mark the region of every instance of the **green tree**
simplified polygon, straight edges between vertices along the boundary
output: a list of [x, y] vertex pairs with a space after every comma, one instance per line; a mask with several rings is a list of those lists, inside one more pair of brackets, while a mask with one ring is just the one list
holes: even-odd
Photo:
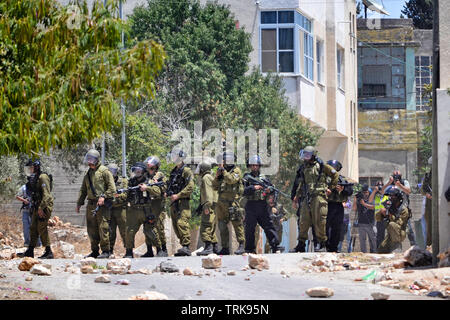
[[186, 126], [190, 122], [197, 120], [202, 120], [205, 131], [213, 122], [213, 118], [217, 117], [217, 105], [221, 103], [237, 81], [248, 70], [249, 54], [252, 48], [249, 40], [251, 36], [242, 29], [237, 29], [234, 17], [226, 6], [215, 3], [207, 3], [204, 7], [196, 0], [148, 0], [147, 6], [136, 7], [130, 17], [132, 41], [151, 38], [158, 39], [164, 46], [168, 54], [168, 58], [163, 72], [158, 79], [158, 86], [159, 90], [154, 101], [150, 101], [147, 108], [157, 122], [161, 124], [167, 131]]
[[413, 24], [415, 28], [422, 29], [433, 29], [433, 0], [408, 0], [405, 4], [403, 9], [401, 12], [409, 18], [413, 20]]
[[118, 101], [126, 101], [142, 97], [151, 98], [155, 93], [155, 78], [163, 65], [165, 53], [161, 45], [151, 40], [141, 41], [126, 49], [120, 48], [122, 31], [127, 32], [127, 25], [116, 16], [118, 0], [109, 0], [105, 7], [102, 1], [95, 1], [91, 9], [85, 0], [72, 1], [72, 6], [63, 6], [54, 0], [5, 0], [0, 3], [0, 155], [16, 154], [20, 153], [35, 154], [47, 152], [52, 148], [68, 148], [84, 142], [88, 142], [119, 125], [118, 116], [120, 116]]

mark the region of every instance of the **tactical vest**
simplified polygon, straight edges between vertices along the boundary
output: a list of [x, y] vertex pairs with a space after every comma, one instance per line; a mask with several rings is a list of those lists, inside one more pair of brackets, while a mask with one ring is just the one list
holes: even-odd
[[[262, 200], [266, 200], [266, 196], [264, 188], [263, 189], [257, 190], [256, 189], [253, 193], [245, 195], [245, 196], [249, 201]], [[251, 175], [257, 179], [264, 179], [267, 178], [263, 175], [259, 174], [258, 176], [254, 176], [250, 173], [246, 173], [245, 175], [244, 173], [244, 177], [247, 175]], [[244, 186], [246, 187], [251, 185], [251, 183], [247, 182], [244, 181]]]
[[[136, 205], [145, 205], [149, 203], [150, 202], [150, 198], [147, 191], [143, 192], [139, 188], [128, 192], [127, 199], [131, 206]], [[145, 177], [142, 177], [138, 178], [130, 178], [128, 188], [137, 186], [142, 183], [147, 183]]]
[[[228, 184], [226, 183], [222, 180], [218, 190], [218, 197], [219, 201], [221, 200], [232, 201], [241, 197], [243, 193], [244, 187], [243, 188], [242, 178], [238, 177], [240, 178], [238, 183], [234, 184]], [[236, 167], [234, 167], [229, 173], [229, 174], [234, 175], [240, 175], [239, 171], [241, 171]]]
[[27, 183], [26, 184], [27, 193], [30, 195], [31, 199], [31, 207], [37, 208], [42, 200], [43, 196], [43, 191], [39, 186], [39, 179], [40, 179], [42, 175], [46, 175], [49, 177], [50, 185], [50, 191], [52, 191], [52, 176], [44, 172], [42, 172], [38, 174], [32, 174]]
[[167, 190], [167, 196], [171, 196], [172, 195], [177, 194], [186, 187], [187, 183], [186, 179], [182, 176], [184, 171], [185, 165], [184, 165], [180, 168], [176, 167], [171, 171], [168, 183]]
[[[116, 177], [115, 180], [116, 189], [118, 190], [120, 189], [124, 189], [126, 185], [124, 182], [125, 182], [126, 178], [120, 178]], [[128, 201], [120, 199], [118, 198], [114, 198], [113, 206], [114, 208], [121, 207], [125, 206], [127, 202]]]
[[305, 164], [303, 171], [303, 175], [304, 179], [301, 183], [305, 183], [307, 187], [306, 189], [310, 196], [320, 194], [325, 194], [327, 189], [328, 189], [328, 185], [326, 179], [326, 175], [322, 174], [321, 166], [319, 162], [315, 161], [312, 165]]

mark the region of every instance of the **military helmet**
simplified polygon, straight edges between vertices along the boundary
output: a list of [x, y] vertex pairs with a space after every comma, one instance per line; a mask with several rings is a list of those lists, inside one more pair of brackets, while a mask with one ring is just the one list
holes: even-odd
[[146, 170], [146, 166], [144, 163], [140, 162], [136, 162], [131, 168], [131, 176], [134, 177], [141, 177], [144, 173]]
[[171, 152], [169, 152], [167, 156], [167, 160], [176, 164], [180, 164], [187, 156], [187, 155], [182, 149], [178, 148], [174, 148]]
[[[34, 159], [34, 160], [30, 158], [26, 163], [24, 167], [24, 171], [26, 175], [26, 176], [30, 176], [34, 173], [36, 173], [40, 171], [40, 169], [41, 163], [39, 159]], [[33, 168], [33, 170], [30, 169]]]
[[401, 202], [403, 202], [402, 192], [398, 188], [394, 187], [390, 188], [390, 189], [388, 194], [391, 199], [393, 197], [399, 200]]
[[159, 168], [160, 164], [160, 161], [158, 157], [156, 156], [149, 156], [145, 161], [146, 166], [147, 164], [147, 168], [151, 168], [154, 167]]
[[212, 167], [210, 162], [205, 161], [198, 164], [196, 169], [194, 173], [196, 174], [200, 174], [200, 175], [206, 172], [211, 170]]
[[113, 175], [113, 176], [117, 176], [118, 170], [119, 168], [117, 164], [113, 163], [109, 163], [107, 167], [109, 170]]
[[83, 163], [87, 165], [92, 164], [96, 165], [98, 162], [100, 158], [100, 154], [97, 150], [93, 149], [90, 149], [85, 155]]
[[310, 160], [312, 157], [317, 155], [317, 150], [312, 146], [308, 146], [299, 151], [299, 156], [301, 160]]
[[337, 171], [339, 172], [342, 168], [342, 166], [340, 162], [336, 160], [331, 160], [327, 161], [327, 164], [331, 166]]
[[252, 155], [254, 156], [250, 156], [248, 161], [248, 165], [260, 165], [261, 167], [262, 163], [261, 159], [259, 155]]

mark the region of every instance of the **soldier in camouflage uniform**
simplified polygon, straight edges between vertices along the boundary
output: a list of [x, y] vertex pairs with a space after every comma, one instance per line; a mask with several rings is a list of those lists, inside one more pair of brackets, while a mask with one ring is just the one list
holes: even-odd
[[[119, 232], [123, 242], [124, 246], [126, 242], [126, 218], [127, 200], [127, 196], [125, 192], [121, 194], [115, 194], [111, 210], [110, 231], [110, 253], [113, 254], [115, 242], [116, 242], [116, 231], [119, 227]], [[118, 166], [114, 163], [110, 163], [107, 167], [112, 174], [113, 175], [116, 188], [116, 190], [128, 188], [128, 180], [124, 177], [118, 177]]]
[[156, 222], [156, 215], [152, 212], [151, 201], [151, 197], [147, 191], [148, 187], [149, 179], [146, 173], [147, 169], [145, 164], [141, 162], [137, 162], [131, 169], [131, 177], [128, 183], [128, 190], [126, 191], [128, 204], [126, 222], [126, 252], [124, 258], [133, 258], [133, 250], [135, 246], [135, 236], [142, 224], [147, 250], [147, 252], [140, 257], [154, 257], [152, 245], [156, 242], [156, 235], [154, 231], [154, 226]]
[[32, 219], [30, 229], [30, 241], [28, 249], [23, 254], [18, 256], [34, 257], [34, 251], [38, 238], [40, 237], [43, 246], [45, 246], [45, 251], [43, 255], [38, 258], [43, 259], [53, 259], [53, 254], [51, 250], [47, 226], [53, 209], [53, 203], [54, 199], [51, 193], [51, 186], [52, 182], [51, 176], [44, 172], [41, 172], [41, 164], [40, 160], [31, 160], [30, 158], [25, 167], [25, 174], [30, 177], [27, 186], [31, 194], [31, 211]]
[[[430, 171], [426, 173], [422, 182], [421, 188], [420, 190], [422, 194], [426, 197], [425, 208], [425, 214], [424, 214], [426, 225], [426, 245], [431, 247], [432, 243], [432, 171], [430, 167]], [[428, 159], [428, 163], [431, 167], [432, 163], [432, 156]]]
[[[327, 251], [332, 252], [337, 252], [344, 220], [344, 208], [343, 203], [347, 202], [349, 197], [353, 194], [352, 184], [348, 183], [343, 176], [339, 175], [338, 184], [328, 197], [328, 212], [326, 222], [326, 227], [328, 240], [327, 245]], [[343, 168], [340, 162], [336, 160], [330, 160], [326, 162], [338, 172]]]
[[224, 255], [229, 255], [229, 236], [228, 223], [231, 222], [236, 234], [236, 238], [239, 244], [238, 248], [234, 253], [239, 255], [244, 253], [244, 243], [245, 241], [243, 219], [244, 211], [240, 205], [240, 199], [243, 193], [243, 189], [241, 171], [235, 164], [234, 154], [230, 152], [225, 152], [222, 156], [223, 164], [219, 161], [219, 168], [213, 181], [213, 187], [218, 193], [218, 199], [216, 207], [216, 211], [221, 240], [222, 250], [217, 254]]
[[[116, 192], [116, 189], [113, 176], [106, 166], [102, 166], [99, 160], [101, 156], [97, 150], [91, 149], [87, 153], [83, 162], [89, 166], [89, 168], [84, 177], [79, 193], [76, 211], [78, 214], [87, 196], [88, 202], [86, 209], [86, 214], [87, 230], [91, 245], [92, 252], [87, 256], [101, 259], [110, 257], [109, 225], [111, 217], [111, 209], [113, 201], [113, 197]], [[99, 256], [99, 244], [103, 252]]]
[[176, 149], [171, 152], [170, 159], [176, 165], [170, 174], [167, 189], [167, 196], [170, 200], [170, 213], [174, 230], [182, 246], [174, 255], [177, 256], [190, 256], [191, 252], [189, 248], [190, 242], [190, 228], [189, 221], [191, 217], [190, 201], [190, 197], [194, 189], [194, 182], [192, 170], [184, 164], [183, 160], [187, 157], [183, 150]]
[[388, 203], [383, 203], [383, 207], [375, 213], [376, 220], [378, 221], [387, 220], [386, 233], [387, 231], [386, 237], [378, 248], [378, 253], [390, 253], [401, 246], [401, 244], [406, 237], [406, 230], [409, 218], [409, 212], [407, 206], [403, 202], [403, 196], [400, 190], [396, 187], [392, 187], [389, 192], [389, 199]]
[[328, 205], [327, 198], [336, 187], [338, 182], [339, 175], [335, 169], [328, 164], [324, 164], [322, 160], [317, 156], [317, 152], [313, 147], [309, 146], [299, 152], [300, 158], [303, 162], [302, 168], [297, 172], [300, 176], [298, 180], [298, 187], [292, 204], [296, 207], [300, 206], [299, 229], [298, 243], [296, 247], [293, 251], [298, 252], [304, 252], [309, 228], [313, 226], [318, 241], [313, 251], [322, 252], [326, 251], [327, 234], [326, 233], [326, 222], [328, 210]]
[[[153, 225], [153, 231], [155, 235], [155, 239], [154, 246], [157, 248], [157, 257], [167, 257], [168, 255], [166, 245], [166, 241], [164, 229], [164, 220], [165, 216], [164, 209], [164, 205], [167, 179], [163, 173], [159, 171], [160, 161], [158, 157], [154, 156], [150, 156], [145, 161], [147, 168], [147, 173], [148, 183], [145, 187], [141, 188], [141, 191], [147, 191], [150, 197], [151, 212], [155, 217], [155, 222]], [[164, 184], [158, 185], [150, 185], [161, 182]]]
[[199, 252], [198, 255], [207, 255], [214, 252], [213, 247], [217, 244], [216, 229], [216, 215], [214, 211], [217, 201], [218, 196], [216, 191], [213, 188], [213, 181], [214, 179], [211, 173], [211, 164], [207, 162], [202, 162], [197, 167], [196, 174], [200, 175], [200, 198], [201, 220], [200, 232], [202, 241], [205, 243], [205, 247], [203, 251]]

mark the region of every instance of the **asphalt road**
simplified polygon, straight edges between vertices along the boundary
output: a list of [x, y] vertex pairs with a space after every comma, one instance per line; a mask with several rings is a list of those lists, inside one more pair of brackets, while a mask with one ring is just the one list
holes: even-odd
[[[334, 290], [334, 296], [325, 299], [336, 300], [372, 300], [371, 293], [382, 292], [390, 295], [390, 300], [436, 300], [436, 298], [417, 296], [405, 291], [364, 282], [355, 282], [354, 279], [366, 275], [370, 270], [359, 270], [318, 273], [307, 273], [299, 268], [303, 264], [310, 263], [314, 253], [286, 254], [266, 254], [271, 269], [260, 271], [252, 269], [241, 271], [248, 263], [248, 256], [222, 256], [222, 267], [218, 269], [203, 269], [200, 257], [139, 258], [131, 260], [131, 270], [148, 269], [153, 270], [163, 261], [169, 260], [181, 270], [177, 273], [168, 273], [154, 272], [149, 275], [140, 274], [110, 275], [111, 283], [94, 283], [94, 279], [101, 274], [74, 274], [63, 271], [67, 263], [79, 265], [77, 260], [56, 259], [43, 261], [52, 265], [52, 276], [32, 275], [33, 281], [24, 281], [31, 273], [18, 271], [17, 266], [21, 260], [1, 261], [0, 271], [6, 274], [8, 280], [28, 288], [48, 294], [50, 298], [61, 300], [126, 300], [135, 295], [150, 291], [157, 291], [166, 295], [171, 300], [298, 300], [324, 299], [310, 297], [304, 292], [310, 287], [327, 287]], [[185, 276], [182, 272], [187, 267], [201, 276]], [[115, 284], [121, 278], [129, 281], [128, 285]], [[97, 260], [97, 265], [106, 267], [107, 260]], [[237, 275], [226, 275], [229, 270], [235, 270]]]

